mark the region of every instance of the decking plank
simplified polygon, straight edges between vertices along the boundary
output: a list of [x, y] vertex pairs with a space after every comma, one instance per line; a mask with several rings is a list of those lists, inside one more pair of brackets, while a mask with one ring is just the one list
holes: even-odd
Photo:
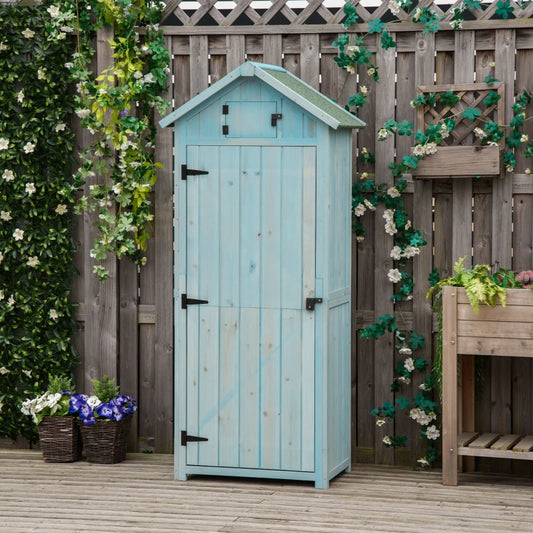
[[428, 523], [435, 524], [434, 531], [445, 532], [485, 533], [507, 531], [533, 532], [533, 479], [487, 474], [460, 474], [461, 487], [442, 486], [440, 471], [416, 471], [394, 467], [381, 467], [373, 465], [354, 465], [351, 473], [346, 473], [333, 480], [329, 490], [316, 490], [311, 483], [289, 481], [222, 478], [197, 476], [184, 483], [173, 479], [172, 456], [131, 454], [124, 463], [113, 465], [93, 465], [84, 461], [70, 464], [49, 464], [43, 462], [39, 452], [5, 452], [0, 449], [0, 532], [19, 533], [33, 531], [41, 533], [164, 533], [168, 531], [235, 533], [298, 532], [314, 533], [401, 532], [426, 531]]

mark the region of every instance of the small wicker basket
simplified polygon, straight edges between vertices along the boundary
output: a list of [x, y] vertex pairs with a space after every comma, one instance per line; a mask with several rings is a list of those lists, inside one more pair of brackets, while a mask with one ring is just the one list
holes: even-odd
[[39, 437], [42, 454], [45, 462], [72, 462], [80, 460], [82, 455], [82, 441], [78, 425], [75, 418], [71, 416], [45, 416], [38, 426]]
[[131, 423], [131, 416], [126, 416], [120, 421], [115, 421], [104, 419], [96, 419], [94, 425], [90, 426], [86, 426], [80, 421], [78, 421], [88, 462], [106, 464], [112, 464], [124, 461], [126, 457], [128, 436]]

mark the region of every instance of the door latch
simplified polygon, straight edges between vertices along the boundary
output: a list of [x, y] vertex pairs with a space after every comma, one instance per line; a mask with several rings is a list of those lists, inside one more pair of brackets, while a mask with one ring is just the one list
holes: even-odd
[[306, 309], [312, 311], [316, 310], [315, 309], [315, 305], [318, 304], [323, 303], [323, 298], [317, 298], [314, 297], [310, 298], [306, 298]]
[[275, 113], [271, 115], [271, 124], [273, 127], [277, 126], [277, 121], [283, 118], [281, 113]]

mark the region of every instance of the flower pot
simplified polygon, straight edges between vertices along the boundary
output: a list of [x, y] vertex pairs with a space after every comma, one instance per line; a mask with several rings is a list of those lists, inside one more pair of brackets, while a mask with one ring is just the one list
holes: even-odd
[[106, 464], [111, 464], [118, 463], [125, 460], [127, 449], [127, 442], [131, 421], [131, 416], [127, 416], [119, 421], [98, 418], [93, 425], [89, 426], [85, 425], [80, 421], [78, 421], [88, 462]]
[[82, 453], [82, 441], [78, 425], [75, 418], [71, 416], [45, 416], [38, 426], [39, 437], [42, 454], [45, 462], [73, 462], [81, 459]]

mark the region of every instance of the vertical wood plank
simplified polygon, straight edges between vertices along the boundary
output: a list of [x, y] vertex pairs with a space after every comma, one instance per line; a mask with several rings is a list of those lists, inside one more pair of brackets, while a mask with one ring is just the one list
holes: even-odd
[[[376, 239], [375, 247], [374, 296], [376, 318], [388, 314], [393, 314], [393, 307], [391, 299], [393, 288], [387, 277], [388, 272], [392, 265], [390, 254], [393, 244], [393, 238], [383, 232], [383, 218], [384, 206], [379, 206], [376, 211], [375, 232], [380, 237]], [[380, 48], [377, 54], [377, 64], [380, 74], [381, 82], [375, 86], [376, 100], [379, 104], [376, 109], [376, 122], [379, 128], [388, 120], [395, 117], [395, 53], [394, 49], [385, 50]], [[391, 334], [386, 334], [375, 341], [375, 371], [374, 375], [375, 389], [375, 405], [381, 406], [387, 401], [393, 401], [390, 391], [390, 385], [393, 379], [394, 343]], [[390, 137], [388, 140], [378, 143], [376, 147], [376, 183], [384, 183], [389, 186], [393, 184], [393, 179], [387, 164], [394, 159], [394, 140]], [[392, 464], [394, 459], [393, 449], [383, 446], [382, 440], [386, 433], [387, 429], [377, 428], [376, 433], [375, 446], [376, 462], [382, 464]]]
[[[512, 173], [505, 173], [502, 179], [493, 179], [493, 197], [492, 210], [499, 215], [493, 218], [492, 245], [492, 263], [498, 267], [507, 268], [512, 268]], [[500, 358], [493, 358], [492, 364], [491, 391], [492, 395], [491, 426], [503, 432], [510, 433], [511, 429], [511, 411], [510, 407], [512, 398], [511, 387], [511, 361]], [[512, 115], [512, 107], [514, 96], [515, 44], [515, 30], [496, 30], [495, 59], [495, 76], [505, 83], [505, 117], [502, 122], [507, 123]], [[510, 462], [501, 466], [506, 470], [510, 470]]]
[[[155, 293], [156, 316], [155, 333], [155, 357], [157, 361], [155, 375], [155, 389], [158, 395], [157, 408], [153, 415], [156, 421], [155, 432], [155, 448], [158, 453], [171, 453], [173, 448], [173, 429], [174, 397], [173, 379], [174, 375], [173, 322], [173, 291], [167, 290], [173, 279], [173, 141], [171, 127], [157, 132], [155, 159], [163, 165], [163, 169], [158, 169], [158, 177], [154, 192], [155, 210], [155, 252], [156, 256], [155, 273], [156, 284]], [[165, 38], [167, 48], [171, 49], [170, 37]]]
[[301, 79], [316, 89], [319, 90], [319, 67], [320, 63], [319, 58], [319, 34], [304, 34], [300, 36], [301, 50], [301, 70], [300, 75]]
[[195, 96], [208, 87], [208, 76], [209, 72], [208, 53], [208, 37], [204, 35], [195, 35], [189, 37], [190, 45], [190, 92], [191, 96]]
[[[85, 391], [93, 390], [89, 382], [93, 379], [99, 379], [105, 374], [114, 378], [118, 378], [118, 310], [117, 265], [114, 256], [106, 260], [104, 265], [110, 273], [109, 278], [105, 283], [101, 283], [93, 273], [94, 261], [87, 256], [85, 286], [85, 306], [86, 312], [85, 335], [85, 381], [84, 385]], [[107, 41], [113, 38], [112, 28], [100, 28], [97, 33], [97, 71], [101, 72], [112, 64], [112, 52]], [[88, 245], [91, 249], [97, 233], [94, 224], [97, 214], [85, 214], [86, 234]], [[103, 183], [105, 176], [96, 176], [95, 183]]]
[[281, 66], [283, 61], [282, 56], [282, 35], [264, 35], [263, 40], [264, 43], [263, 48], [263, 61], [268, 64], [276, 65]]
[[[453, 201], [452, 215], [454, 224], [452, 247], [452, 254], [454, 261], [462, 257], [466, 257], [465, 265], [468, 269], [472, 264], [472, 179], [452, 179]], [[454, 74], [455, 84], [474, 82], [475, 63], [475, 32], [454, 32], [455, 40], [455, 51]], [[475, 419], [475, 359], [471, 356], [462, 356], [461, 360], [462, 378], [461, 383], [462, 411], [462, 422], [463, 430], [469, 432], [474, 431]], [[474, 459], [464, 458], [463, 465], [465, 470], [470, 471], [474, 469]]]
[[[432, 270], [433, 226], [432, 203], [433, 192], [431, 180], [420, 180], [416, 179], [414, 190], [413, 226], [422, 232], [427, 243], [421, 250], [420, 254], [414, 258], [413, 267], [413, 279], [414, 283], [413, 298], [413, 328], [416, 333], [424, 336], [426, 346], [417, 352], [417, 357], [424, 357], [427, 361], [431, 361], [432, 315], [431, 304], [425, 297], [429, 288], [428, 275]], [[435, 63], [435, 36], [415, 33], [415, 86], [433, 83]], [[418, 455], [424, 452], [421, 442], [414, 442], [415, 453]]]
[[458, 429], [457, 420], [457, 307], [456, 287], [443, 287], [443, 302], [442, 367], [442, 422], [443, 432], [442, 439], [443, 485], [457, 485], [457, 433]]
[[226, 58], [227, 66], [227, 71], [228, 73], [232, 71], [241, 65], [245, 60], [245, 39], [244, 35], [226, 35], [227, 49], [227, 54]]

